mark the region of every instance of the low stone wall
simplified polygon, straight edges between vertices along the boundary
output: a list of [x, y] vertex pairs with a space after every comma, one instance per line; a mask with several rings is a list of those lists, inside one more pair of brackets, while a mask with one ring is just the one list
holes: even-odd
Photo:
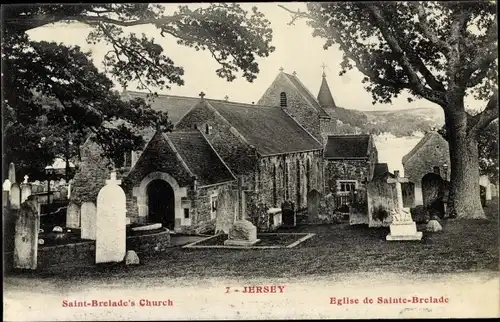
[[[42, 270], [49, 267], [60, 266], [70, 267], [73, 266], [85, 266], [89, 267], [95, 265], [95, 241], [85, 241], [77, 243], [45, 247], [38, 247], [37, 270]], [[170, 235], [168, 231], [164, 231], [158, 233], [127, 237], [126, 242], [126, 249], [135, 251], [139, 254], [145, 254], [163, 251], [170, 247]], [[13, 270], [13, 252], [4, 253], [4, 266], [6, 271]]]

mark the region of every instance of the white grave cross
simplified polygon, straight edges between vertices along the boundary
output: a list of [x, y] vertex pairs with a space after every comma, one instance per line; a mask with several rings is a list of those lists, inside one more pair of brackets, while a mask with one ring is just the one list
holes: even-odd
[[22, 183], [26, 183], [24, 184], [28, 183], [29, 176], [27, 175], [25, 175], [24, 178], [24, 182]]
[[115, 185], [119, 185], [121, 184], [121, 180], [117, 180], [117, 175], [115, 171], [112, 171], [110, 175], [110, 179], [108, 180], [106, 180], [106, 184]]

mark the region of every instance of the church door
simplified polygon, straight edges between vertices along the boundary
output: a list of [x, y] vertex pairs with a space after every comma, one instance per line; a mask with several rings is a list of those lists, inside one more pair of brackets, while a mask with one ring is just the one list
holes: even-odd
[[164, 180], [157, 179], [150, 182], [147, 187], [148, 205], [148, 221], [152, 223], [162, 223], [163, 227], [173, 230], [175, 223], [175, 215], [174, 192], [171, 186]]

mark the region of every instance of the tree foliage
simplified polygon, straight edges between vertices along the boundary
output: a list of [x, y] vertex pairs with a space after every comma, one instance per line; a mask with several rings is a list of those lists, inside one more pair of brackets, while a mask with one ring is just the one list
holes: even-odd
[[[157, 27], [163, 37], [174, 37], [180, 45], [208, 51], [220, 65], [217, 75], [230, 81], [234, 80], [238, 72], [249, 81], [254, 81], [259, 71], [256, 57], [265, 57], [275, 50], [271, 45], [272, 33], [269, 21], [255, 8], [249, 13], [236, 4], [212, 4], [195, 10], [182, 5], [172, 14], [166, 16], [164, 6], [147, 4], [84, 4], [24, 5], [2, 6], [3, 47], [2, 52], [4, 99], [1, 104], [4, 117], [3, 135], [5, 142], [14, 145], [4, 151], [4, 164], [12, 161], [24, 167], [39, 169], [58, 153], [38, 145], [43, 137], [47, 140], [58, 133], [71, 133], [68, 138], [60, 142], [66, 152], [68, 140], [75, 140], [75, 145], [91, 134], [104, 149], [106, 156], [111, 157], [118, 164], [123, 161], [123, 151], [140, 148], [144, 144], [141, 137], [135, 133], [135, 129], [154, 126], [167, 130], [172, 129], [167, 114], [153, 111], [144, 100], [138, 98], [124, 103], [119, 93], [113, 90], [113, 83], [108, 75], [125, 86], [132, 81], [139, 83], [138, 89], [147, 89], [154, 95], [153, 90], [169, 89], [172, 84], [183, 85], [184, 68], [176, 65], [165, 50], [154, 38], [129, 32], [126, 27], [150, 24]], [[104, 57], [104, 72], [99, 71], [92, 62], [90, 53], [83, 52], [80, 47], [28, 39], [27, 31], [53, 23], [72, 23], [76, 22], [85, 24], [92, 29], [87, 38], [87, 42], [108, 44], [112, 48]]]

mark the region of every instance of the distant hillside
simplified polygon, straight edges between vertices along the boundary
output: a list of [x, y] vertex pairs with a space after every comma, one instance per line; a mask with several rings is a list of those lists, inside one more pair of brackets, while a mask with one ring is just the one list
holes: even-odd
[[436, 108], [423, 108], [396, 110], [364, 111], [340, 108], [335, 108], [328, 111], [330, 115], [338, 120], [338, 128], [340, 133], [353, 133], [357, 132], [374, 134], [378, 134], [386, 132], [394, 135], [397, 137], [408, 136], [420, 131], [425, 132], [436, 127], [441, 127], [444, 123], [444, 116], [443, 112]]

